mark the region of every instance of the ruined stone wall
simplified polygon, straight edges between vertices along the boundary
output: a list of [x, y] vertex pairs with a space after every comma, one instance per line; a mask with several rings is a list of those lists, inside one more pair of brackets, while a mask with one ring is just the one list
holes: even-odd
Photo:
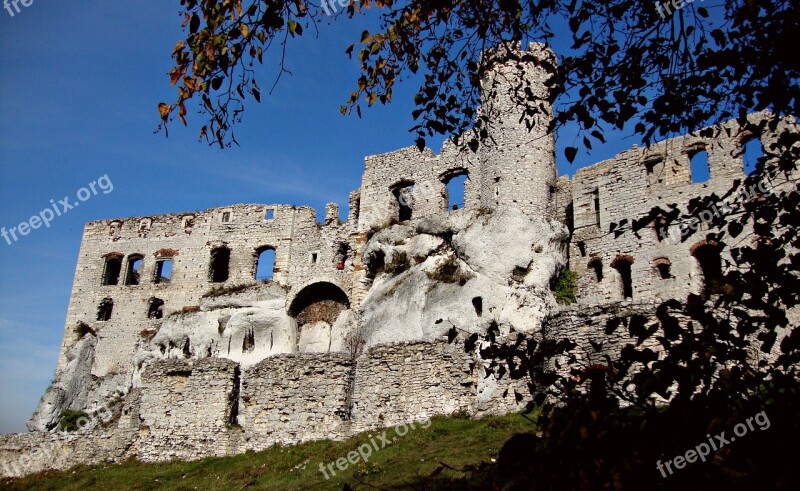
[[480, 171], [475, 156], [467, 150], [457, 147], [451, 142], [446, 142], [441, 153], [437, 156], [428, 148], [421, 152], [415, 147], [410, 147], [384, 154], [366, 157], [359, 201], [358, 230], [363, 232], [379, 229], [400, 221], [400, 205], [394, 190], [407, 186], [413, 186], [404, 198], [412, 210], [412, 219], [448, 211], [448, 198], [447, 183], [451, 177], [464, 174], [468, 176], [464, 189], [464, 207], [475, 209], [479, 207], [478, 175]]
[[[276, 249], [274, 281], [288, 287], [301, 284], [321, 275], [337, 276], [341, 284], [347, 284], [346, 271], [337, 269], [334, 248], [349, 236], [344, 226], [334, 222], [329, 226], [318, 226], [313, 208], [278, 205], [238, 205], [198, 212], [90, 222], [85, 227], [66, 321], [58, 372], [66, 366], [66, 354], [79, 337], [72, 331], [78, 322], [85, 322], [98, 334], [98, 341], [92, 373], [97, 376], [127, 372], [141, 330], [154, 329], [154, 321], [148, 318], [149, 300], [154, 297], [164, 301], [163, 315], [200, 304], [200, 298], [212, 288], [254, 283], [259, 251], [267, 246]], [[229, 275], [226, 281], [214, 284], [209, 277], [212, 250], [224, 246], [230, 250]], [[113, 252], [123, 256], [122, 269], [117, 285], [103, 285], [105, 257]], [[138, 253], [144, 257], [138, 285], [128, 285], [127, 260]], [[173, 259], [172, 279], [168, 282], [154, 283], [157, 259]], [[113, 309], [109, 321], [97, 321], [98, 307], [105, 298], [113, 299]], [[317, 261], [311, 261], [311, 251], [318, 251]]]
[[435, 415], [445, 415], [462, 411], [473, 416], [521, 410], [514, 397], [514, 388], [521, 389], [521, 385], [508, 380], [495, 381], [493, 377], [486, 378], [480, 361], [464, 350], [463, 339], [458, 338], [450, 345], [446, 341], [432, 342], [415, 342], [375, 346], [359, 357], [357, 361], [353, 394], [353, 425], [356, 432], [427, 419]]
[[350, 435], [350, 427], [346, 422], [350, 395], [348, 389], [350, 384], [353, 364], [348, 355], [338, 353], [282, 355], [271, 357], [246, 370], [243, 375], [239, 421], [247, 436], [246, 449], [251, 450], [262, 450], [276, 444], [291, 444], [324, 438], [339, 439]]
[[[622, 262], [631, 262], [632, 297], [633, 301], [682, 297], [688, 292], [700, 293], [705, 286], [700, 262], [693, 255], [699, 247], [711, 241], [716, 230], [706, 222], [700, 224], [698, 231], [684, 241], [680, 240], [679, 222], [669, 225], [667, 229], [677, 240], [667, 237], [659, 237], [658, 229], [651, 225], [635, 232], [630, 226], [657, 206], [666, 211], [675, 206], [685, 214], [689, 199], [715, 194], [722, 198], [733, 191], [734, 179], [745, 180], [742, 143], [749, 137], [760, 137], [764, 148], [768, 148], [776, 133], [754, 135], [734, 122], [726, 123], [714, 136], [687, 135], [655, 144], [648, 148], [634, 147], [609, 160], [578, 170], [571, 182], [571, 205], [563, 214], [573, 232], [569, 250], [570, 268], [578, 274], [578, 302], [585, 305], [596, 305], [624, 300], [623, 279], [619, 269], [614, 267]], [[706, 182], [693, 182], [690, 160], [698, 152], [707, 152], [710, 177]], [[745, 230], [737, 240], [726, 234], [726, 240], [719, 244], [722, 265], [730, 256], [730, 250], [751, 235]], [[749, 122], [756, 124], [763, 115], [752, 115]], [[774, 192], [782, 183], [776, 182], [766, 186]], [[734, 193], [729, 200], [733, 203], [742, 202]], [[657, 265], [667, 265], [662, 270]]]
[[[360, 193], [358, 230], [364, 232], [381, 228], [402, 219], [395, 190], [400, 187], [414, 186], [409, 193], [413, 219], [448, 211], [447, 182], [454, 176], [466, 174], [464, 209], [515, 207], [529, 216], [552, 217], [556, 211], [553, 198], [556, 191], [555, 140], [548, 127], [552, 116], [546, 83], [556, 62], [554, 54], [541, 44], [532, 43], [519, 59], [492, 67], [482, 85], [481, 113], [491, 121], [483, 128], [489, 136], [474, 152], [465, 145], [475, 136], [470, 132], [465, 133], [459, 146], [450, 140], [446, 141], [438, 157], [428, 148], [421, 152], [414, 146], [389, 153], [366, 157]], [[538, 100], [542, 112], [523, 121], [520, 103], [526, 99], [529, 90]]]
[[[481, 144], [477, 152], [482, 168], [479, 185], [481, 189], [481, 207], [489, 209], [500, 207], [513, 207], [532, 217], [550, 217], [554, 211], [552, 207], [557, 175], [555, 161], [555, 135], [548, 129], [552, 118], [551, 99], [547, 82], [554, 72], [556, 65], [555, 55], [550, 49], [540, 43], [531, 43], [526, 50], [517, 50], [509, 57], [506, 48], [499, 47], [497, 53], [486, 53], [485, 58], [490, 67], [481, 84], [481, 106], [478, 113], [489, 121], [485, 126], [488, 138]], [[537, 114], [526, 113], [525, 105], [533, 105], [539, 110]], [[500, 56], [503, 62], [493, 62], [495, 56]]]
[[[551, 339], [561, 339], [566, 338], [577, 344], [573, 352], [579, 366], [607, 365], [606, 354], [615, 357], [626, 344], [635, 344], [637, 340], [630, 327], [637, 328], [644, 322], [648, 325], [657, 321], [656, 311], [661, 302], [651, 301], [627, 301], [607, 305], [588, 307], [580, 305], [567, 306], [557, 313], [547, 322], [545, 336]], [[645, 346], [659, 350], [657, 340], [650, 338]], [[670, 312], [671, 316], [685, 319], [681, 314]], [[611, 323], [613, 318], [621, 321]], [[594, 347], [601, 347], [599, 351]]]
[[78, 465], [92, 465], [104, 462], [120, 462], [136, 455], [133, 444], [136, 439], [137, 430], [103, 429], [87, 433], [44, 433], [40, 432], [0, 435], [0, 475], [12, 477], [50, 470], [65, 470]]
[[143, 461], [189, 460], [210, 456], [221, 456], [237, 453], [238, 442], [241, 432], [234, 423], [238, 412], [240, 373], [239, 365], [226, 359], [207, 358], [202, 360], [185, 361], [181, 360], [164, 360], [153, 364], [146, 372], [142, 380], [142, 394], [139, 412], [140, 416], [139, 439], [137, 446], [137, 458]]

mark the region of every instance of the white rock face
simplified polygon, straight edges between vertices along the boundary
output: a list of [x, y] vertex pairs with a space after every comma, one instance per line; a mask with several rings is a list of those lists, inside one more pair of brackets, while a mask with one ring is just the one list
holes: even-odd
[[297, 344], [294, 321], [286, 314], [285, 291], [276, 285], [268, 286], [249, 293], [222, 297], [204, 301], [199, 312], [185, 313], [165, 319], [155, 336], [150, 340], [142, 343], [134, 357], [133, 387], [138, 386], [142, 372], [150, 360], [166, 358], [204, 358], [213, 357], [230, 359], [247, 368], [272, 355], [295, 352]]
[[429, 341], [440, 339], [453, 325], [468, 332], [484, 332], [493, 321], [505, 332], [512, 329], [531, 334], [539, 327], [545, 316], [557, 307], [549, 287], [550, 278], [566, 263], [561, 244], [568, 237], [565, 227], [557, 222], [532, 219], [513, 209], [500, 209], [493, 213], [477, 212], [462, 212], [425, 219], [420, 222], [415, 232], [404, 226], [396, 226], [378, 233], [366, 244], [364, 253], [365, 261], [378, 270], [373, 285], [362, 306], [361, 322], [367, 346], [404, 341]]
[[317, 353], [340, 352], [345, 351], [345, 341], [355, 325], [356, 318], [352, 310], [348, 309], [341, 312], [332, 326], [324, 321], [320, 321], [304, 325], [300, 330], [298, 337], [298, 351], [301, 353]]
[[67, 364], [65, 370], [61, 372], [44, 394], [36, 411], [27, 422], [27, 426], [30, 431], [48, 431], [56, 427], [61, 413], [64, 409], [82, 409], [87, 405], [89, 392], [93, 384], [91, 373], [97, 339], [93, 334], [87, 334], [67, 352]]

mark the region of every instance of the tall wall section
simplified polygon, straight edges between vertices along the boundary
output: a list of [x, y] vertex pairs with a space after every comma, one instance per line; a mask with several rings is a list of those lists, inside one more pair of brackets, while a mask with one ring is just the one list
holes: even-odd
[[[157, 320], [150, 318], [151, 299], [163, 300], [162, 315], [199, 305], [201, 297], [212, 289], [254, 283], [259, 251], [275, 249], [274, 281], [290, 289], [311, 282], [314, 278], [327, 277], [346, 287], [349, 283], [351, 271], [340, 267], [339, 245], [349, 240], [349, 230], [337, 220], [322, 226], [317, 224], [314, 209], [281, 205], [236, 205], [197, 212], [89, 222], [85, 227], [66, 322], [57, 372], [63, 371], [67, 362], [66, 354], [80, 337], [73, 331], [79, 322], [87, 324], [98, 336], [92, 375], [99, 376], [127, 372], [141, 330], [151, 328]], [[212, 254], [221, 249], [229, 251], [228, 272], [225, 279], [212, 277]], [[159, 261], [172, 260], [171, 278], [157, 280]], [[114, 302], [109, 314], [102, 316], [100, 304]], [[136, 271], [130, 264], [142, 264]], [[109, 270], [119, 266], [119, 274]], [[115, 267], [110, 260], [120, 260]]]
[[[569, 249], [569, 267], [578, 274], [578, 302], [585, 305], [597, 305], [626, 300], [638, 301], [654, 299], [683, 298], [687, 292], [703, 293], [707, 282], [703, 261], [709, 258], [723, 269], [732, 249], [751, 236], [746, 231], [736, 239], [712, 227], [709, 220], [714, 210], [695, 223], [696, 232], [689, 236], [691, 222], [661, 221], [637, 231], [632, 229], [634, 222], [648, 215], [653, 207], [660, 207], [666, 216], [674, 209], [687, 214], [689, 200], [714, 194], [737, 207], [750, 198], [739, 194], [734, 180], [745, 181], [743, 144], [754, 138], [760, 139], [764, 149], [769, 147], [777, 135], [767, 131], [760, 135], [754, 132], [764, 115], [751, 115], [748, 127], [741, 127], [734, 121], [725, 124], [710, 136], [701, 136], [705, 131], [678, 137], [644, 148], [634, 147], [609, 160], [578, 170], [571, 181], [560, 179], [556, 199], [567, 204], [561, 213], [572, 233]], [[775, 192], [786, 183], [780, 180], [764, 184], [755, 193]], [[708, 178], [704, 180], [699, 171], [707, 157]], [[693, 158], [696, 175], [692, 175]], [[685, 230], [682, 238], [681, 225]]]

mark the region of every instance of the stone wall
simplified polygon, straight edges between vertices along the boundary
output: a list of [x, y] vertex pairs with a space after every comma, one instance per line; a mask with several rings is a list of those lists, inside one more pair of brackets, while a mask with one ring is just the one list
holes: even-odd
[[[674, 207], [686, 214], [689, 199], [715, 194], [719, 197], [730, 196], [727, 201], [735, 205], [747, 199], [738, 196], [734, 180], [744, 181], [743, 143], [752, 138], [760, 138], [764, 148], [769, 148], [778, 132], [754, 134], [753, 130], [765, 115], [756, 114], [749, 116], [749, 124], [743, 127], [734, 121], [717, 128], [712, 132], [702, 131], [655, 144], [648, 148], [634, 147], [609, 160], [578, 170], [569, 185], [561, 180], [558, 197], [570, 192], [572, 196], [563, 215], [573, 233], [570, 243], [570, 268], [578, 274], [578, 302], [585, 305], [595, 305], [625, 300], [623, 279], [617, 266], [620, 262], [631, 264], [631, 297], [634, 301], [685, 297], [687, 292], [701, 293], [704, 287], [703, 271], [696, 255], [697, 249], [710, 241], [719, 233], [727, 239], [718, 244], [722, 266], [730, 257], [730, 249], [740, 245], [738, 241], [750, 236], [745, 229], [737, 240], [701, 221], [696, 232], [682, 242], [679, 227], [688, 223], [673, 222], [664, 229], [673, 237], [658, 233], [660, 228], [652, 225], [637, 231], [631, 227], [634, 222], [649, 214], [652, 208], [659, 207], [667, 214]], [[692, 176], [690, 159], [706, 152], [710, 177], [704, 182], [699, 175]], [[784, 183], [770, 182], [761, 186], [769, 192], [777, 192]]]
[[[163, 315], [200, 304], [200, 298], [212, 288], [254, 283], [259, 250], [275, 248], [274, 281], [288, 287], [305, 283], [324, 275], [336, 277], [339, 284], [349, 284], [349, 272], [338, 268], [337, 251], [341, 242], [347, 243], [349, 231], [335, 219], [327, 226], [317, 225], [314, 209], [281, 205], [238, 205], [197, 212], [90, 222], [85, 226], [66, 323], [58, 371], [66, 366], [65, 355], [77, 340], [73, 330], [78, 322], [85, 322], [98, 333], [99, 340], [92, 374], [99, 376], [127, 371], [140, 331], [153, 327], [148, 315], [149, 300], [154, 297], [163, 301]], [[212, 250], [226, 246], [230, 251], [229, 274], [227, 280], [215, 284], [209, 277]], [[116, 285], [103, 285], [105, 259], [110, 254], [122, 255], [122, 270]], [[155, 283], [157, 261], [161, 259], [173, 259], [171, 280]], [[143, 264], [138, 273], [138, 284], [131, 285], [128, 260], [137, 255], [143, 255]], [[99, 305], [106, 297], [114, 302], [110, 320], [97, 320]]]
[[[483, 129], [489, 137], [474, 152], [465, 144], [474, 137], [472, 132], [466, 132], [458, 145], [451, 140], [446, 141], [439, 155], [427, 148], [420, 152], [415, 146], [366, 158], [359, 198], [358, 230], [364, 232], [380, 229], [403, 218], [400, 212], [401, 198], [411, 209], [411, 219], [449, 211], [447, 183], [455, 176], [466, 175], [463, 208], [476, 210], [482, 208], [513, 207], [532, 217], [552, 217], [556, 212], [553, 199], [556, 190], [555, 139], [549, 128], [552, 112], [547, 81], [555, 64], [555, 56], [549, 49], [538, 43], [531, 43], [519, 60], [493, 66], [483, 81], [480, 114], [491, 120]], [[528, 97], [528, 91], [540, 100], [542, 112], [523, 121], [520, 103]], [[402, 194], [398, 189], [407, 189]]]
[[210, 456], [221, 456], [237, 453], [238, 446], [237, 441], [241, 433], [235, 425], [239, 401], [240, 370], [238, 364], [224, 359], [210, 358], [196, 361], [164, 360], [154, 363], [145, 373], [142, 379], [142, 397], [139, 411], [140, 415], [139, 438], [137, 446], [137, 457], [143, 461], [190, 460]]
[[133, 444], [136, 439], [136, 430], [104, 429], [86, 433], [47, 433], [37, 432], [17, 434], [0, 435], [0, 475], [14, 477], [50, 470], [65, 470], [78, 465], [92, 465], [104, 462], [120, 462], [136, 455]]
[[274, 444], [291, 444], [323, 438], [337, 439], [349, 436], [350, 432], [347, 420], [353, 364], [348, 355], [337, 353], [326, 354], [282, 355], [268, 358], [244, 372], [241, 395], [242, 402], [239, 421], [247, 436], [246, 448], [250, 450], [262, 450]]
[[436, 415], [445, 415], [462, 411], [471, 415], [502, 414], [523, 408], [516, 403], [513, 389], [522, 387], [508, 380], [496, 381], [492, 378], [486, 378], [480, 361], [473, 355], [464, 351], [463, 339], [457, 338], [451, 345], [445, 341], [428, 343], [420, 342], [376, 346], [358, 358], [353, 395], [353, 423], [355, 431], [364, 431], [374, 428], [392, 426], [413, 421], [421, 421]]

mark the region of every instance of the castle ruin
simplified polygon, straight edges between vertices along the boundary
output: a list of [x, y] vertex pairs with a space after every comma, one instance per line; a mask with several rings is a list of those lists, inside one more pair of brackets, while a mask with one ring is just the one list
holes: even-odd
[[[135, 457], [146, 462], [219, 456], [324, 438], [344, 438], [361, 431], [463, 411], [475, 416], [522, 409], [514, 396], [515, 382], [486, 376], [480, 359], [446, 338], [453, 325], [465, 332], [483, 332], [494, 323], [503, 331], [538, 335], [546, 322], [549, 332], [586, 341], [604, 336], [598, 326], [610, 314], [650, 313], [664, 299], [685, 297], [686, 293], [711, 294], [734, 244], [720, 242], [708, 222], [698, 223], [703, 239], [679, 241], [681, 224], [664, 220], [638, 230], [632, 225], [655, 207], [685, 210], [688, 198], [728, 193], [736, 179], [744, 180], [743, 145], [757, 138], [766, 149], [778, 132], [753, 132], [764, 115], [753, 115], [747, 127], [729, 121], [712, 132], [699, 132], [640, 148], [636, 146], [610, 159], [576, 171], [574, 178], [557, 177], [554, 134], [547, 131], [549, 106], [529, 131], [511, 94], [522, 85], [546, 100], [547, 64], [555, 64], [555, 56], [544, 46], [533, 43], [523, 55], [524, 65], [498, 63], [485, 78], [481, 111], [489, 115], [488, 138], [475, 153], [448, 140], [438, 155], [412, 147], [366, 158], [361, 187], [350, 194], [347, 220], [341, 222], [339, 206], [329, 203], [321, 223], [312, 208], [275, 204], [242, 204], [200, 211], [88, 222], [84, 229], [55, 378], [28, 424], [31, 433], [0, 436], [0, 462], [5, 476]], [[555, 303], [551, 282], [565, 267], [577, 273], [576, 303], [566, 306]], [[80, 432], [58, 433], [59, 418], [67, 409], [98, 415], [104, 407], [110, 418], [93, 418]], [[706, 158], [710, 176], [702, 183], [692, 174], [690, 160]], [[463, 185], [463, 203], [453, 203], [449, 190], [455, 181]], [[621, 335], [608, 344], [626, 342]]]

